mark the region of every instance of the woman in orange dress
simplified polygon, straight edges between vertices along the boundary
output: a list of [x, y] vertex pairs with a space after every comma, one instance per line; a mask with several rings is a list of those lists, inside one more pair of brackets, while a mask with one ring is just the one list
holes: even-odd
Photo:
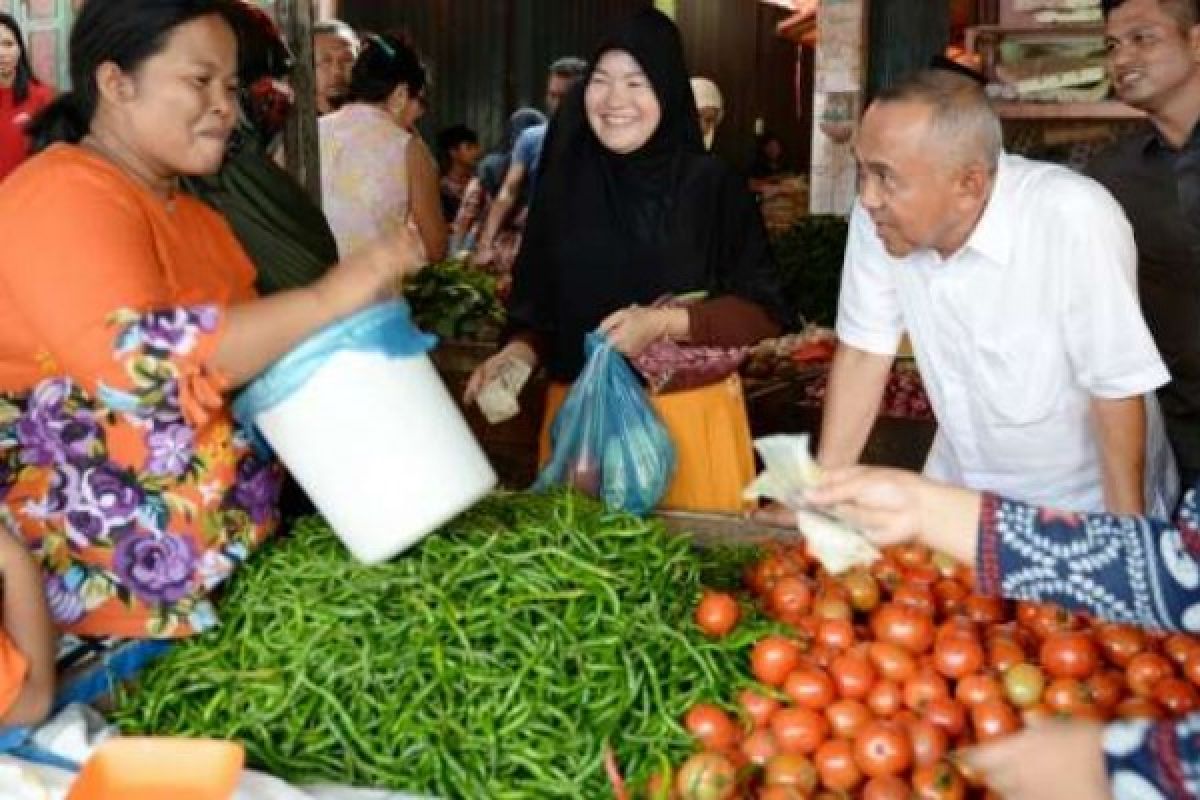
[[0, 234], [6, 253], [0, 265], [0, 515], [23, 537], [41, 564], [49, 607], [59, 627], [77, 634], [134, 637], [182, 637], [215, 624], [208, 594], [276, 527], [280, 467], [256, 456], [231, 417], [226, 396], [314, 331], [369, 304], [418, 263], [411, 233], [359, 252], [311, 286], [257, 299], [254, 268], [222, 217], [177, 188], [179, 176], [214, 173], [236, 119], [238, 4], [227, 0], [107, 0], [84, 5], [72, 33], [70, 51], [73, 91], [60, 96], [34, 124], [34, 139], [48, 145], [0, 188]]

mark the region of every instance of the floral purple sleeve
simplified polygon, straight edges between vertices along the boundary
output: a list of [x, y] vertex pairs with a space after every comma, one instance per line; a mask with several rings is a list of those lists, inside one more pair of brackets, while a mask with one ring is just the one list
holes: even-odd
[[990, 495], [984, 497], [979, 540], [978, 573], [981, 590], [1009, 598], [1052, 602], [1088, 612], [1105, 620], [1200, 634], [1200, 517], [1197, 512], [1198, 491], [1189, 490], [1174, 524], [1146, 517], [1054, 512]]
[[112, 409], [141, 417], [155, 428], [148, 441], [158, 469], [171, 471], [191, 443], [189, 432], [164, 422], [187, 422], [190, 426], [201, 425], [210, 410], [221, 405], [225, 379], [207, 363], [216, 345], [223, 321], [221, 310], [217, 305], [195, 305], [140, 313], [129, 309], [119, 310], [108, 319], [115, 332], [112, 356], [118, 369], [107, 371], [98, 388], [99, 398]]
[[1179, 719], [1159, 722], [1145, 721], [1128, 721], [1112, 723], [1105, 729], [1104, 754], [1114, 800], [1180, 800], [1200, 797], [1200, 714], [1192, 714]]

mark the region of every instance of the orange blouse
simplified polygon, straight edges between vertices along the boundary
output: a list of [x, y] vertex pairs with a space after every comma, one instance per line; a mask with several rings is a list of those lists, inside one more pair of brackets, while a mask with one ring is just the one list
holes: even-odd
[[103, 159], [78, 146], [59, 145], [32, 159], [0, 187], [0, 356], [0, 515], [20, 532], [42, 564], [50, 608], [61, 628], [77, 634], [140, 637], [184, 636], [211, 626], [216, 620], [207, 596], [277, 525], [278, 465], [258, 458], [233, 422], [223, 396], [227, 381], [210, 363], [230, 304], [253, 299], [254, 268], [222, 217], [184, 193], [165, 201]]

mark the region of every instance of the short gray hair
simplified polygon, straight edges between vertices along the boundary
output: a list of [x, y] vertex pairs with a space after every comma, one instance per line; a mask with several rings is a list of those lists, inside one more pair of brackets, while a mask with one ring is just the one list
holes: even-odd
[[930, 133], [940, 145], [948, 147], [962, 164], [980, 158], [991, 171], [995, 170], [1003, 150], [1003, 128], [982, 87], [973, 79], [947, 70], [937, 69], [925, 69], [908, 76], [877, 94], [874, 102], [881, 104], [920, 104], [931, 110]]
[[324, 35], [334, 35], [352, 42], [356, 49], [360, 44], [360, 40], [354, 29], [346, 23], [337, 19], [329, 19], [315, 23], [312, 30], [314, 37]]

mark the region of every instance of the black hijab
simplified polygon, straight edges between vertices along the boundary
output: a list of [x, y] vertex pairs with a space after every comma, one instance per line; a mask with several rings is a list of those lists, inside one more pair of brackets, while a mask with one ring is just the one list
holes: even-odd
[[[705, 153], [678, 29], [667, 16], [650, 7], [632, 16], [599, 45], [586, 77], [567, 94], [549, 129], [525, 237], [514, 268], [514, 287], [509, 309], [511, 333], [531, 331], [539, 336], [552, 379], [573, 381], [582, 365], [583, 336], [614, 311], [632, 304], [648, 305], [663, 295], [705, 291], [710, 295], [735, 294], [762, 305], [782, 323], [786, 318], [761, 218], [743, 180], [719, 160]], [[642, 149], [623, 155], [608, 150], [595, 136], [587, 119], [583, 96], [597, 63], [609, 51], [625, 51], [639, 64], [654, 89], [661, 111], [660, 124]]]

